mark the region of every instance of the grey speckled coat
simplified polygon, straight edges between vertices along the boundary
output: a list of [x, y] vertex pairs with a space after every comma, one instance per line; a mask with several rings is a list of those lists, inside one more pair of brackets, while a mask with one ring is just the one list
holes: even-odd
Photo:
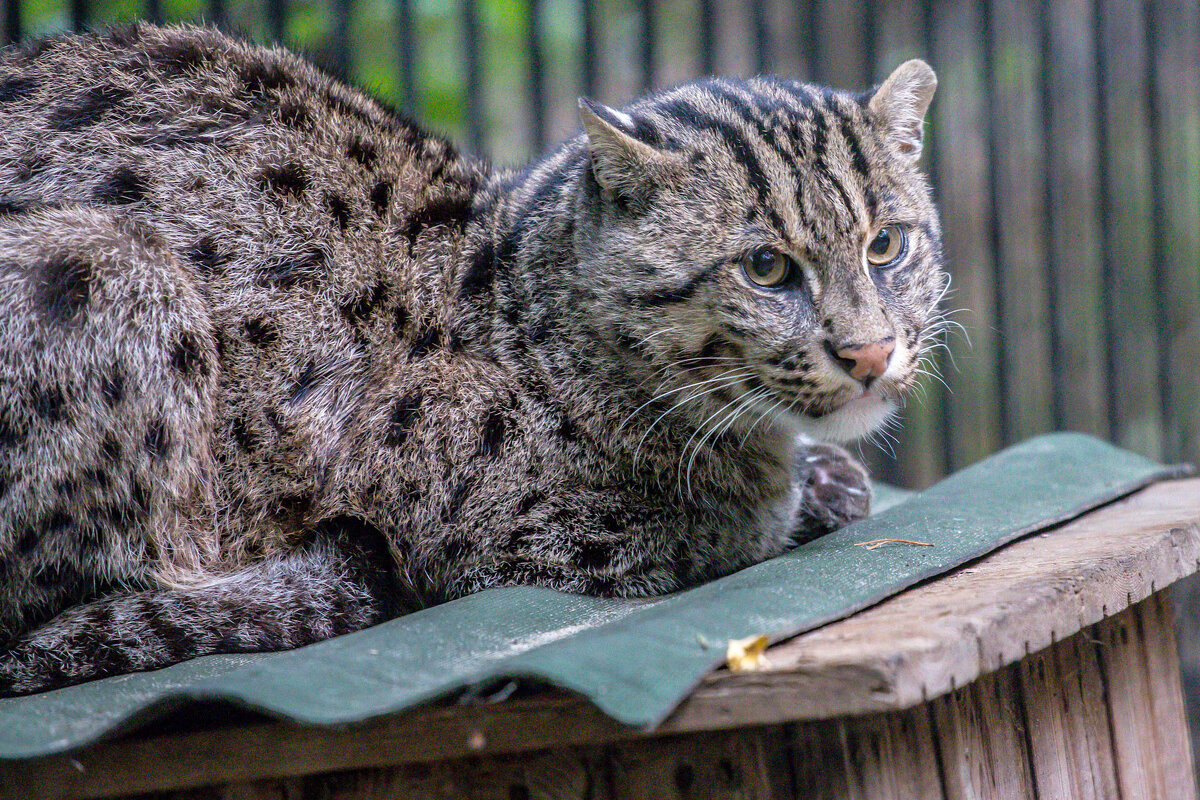
[[869, 496], [864, 471], [838, 448], [811, 439], [846, 440], [880, 426], [907, 392], [942, 325], [934, 309], [944, 290], [938, 221], [916, 161], [935, 77], [922, 62], [906, 63], [876, 92], [850, 96], [773, 78], [688, 84], [619, 110], [583, 103], [584, 133], [523, 172], [494, 172], [283, 51], [255, 48], [203, 29], [137, 26], [9, 48], [0, 59], [0, 646], [0, 692], [17, 693], [175, 662], [201, 654], [295, 647], [489, 586], [529, 582], [579, 592], [637, 596], [675, 590], [768, 558], [865, 513]]

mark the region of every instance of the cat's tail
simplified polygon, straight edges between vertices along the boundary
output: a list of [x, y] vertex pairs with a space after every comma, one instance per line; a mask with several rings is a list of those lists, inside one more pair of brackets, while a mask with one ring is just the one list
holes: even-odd
[[27, 694], [106, 676], [155, 669], [207, 654], [261, 652], [288, 649], [358, 630], [414, 609], [415, 600], [400, 588], [394, 563], [381, 534], [358, 520], [343, 519], [326, 522], [310, 542], [290, 553], [193, 587], [116, 595], [63, 612], [45, 625], [13, 641], [7, 650], [0, 652], [0, 696]]

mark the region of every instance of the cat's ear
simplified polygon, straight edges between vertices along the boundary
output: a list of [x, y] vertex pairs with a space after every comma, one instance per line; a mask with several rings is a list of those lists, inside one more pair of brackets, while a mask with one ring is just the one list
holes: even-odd
[[644, 134], [630, 115], [582, 97], [579, 101], [580, 118], [588, 138], [592, 170], [598, 183], [613, 196], [627, 200], [643, 200], [670, 160], [668, 155], [643, 139]]
[[902, 153], [914, 160], [920, 156], [923, 140], [923, 126], [925, 115], [933, 98], [937, 85], [937, 78], [931, 67], [922, 60], [914, 59], [901, 64], [875, 91], [867, 105], [884, 123]]

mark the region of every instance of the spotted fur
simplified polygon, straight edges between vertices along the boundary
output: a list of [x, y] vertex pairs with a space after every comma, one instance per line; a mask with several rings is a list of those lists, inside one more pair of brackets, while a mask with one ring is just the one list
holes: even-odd
[[[495, 585], [536, 584], [569, 591], [628, 596], [669, 592], [766, 559], [867, 512], [867, 476], [840, 448], [810, 442], [869, 434], [908, 392], [939, 329], [935, 308], [944, 288], [937, 216], [916, 163], [933, 73], [911, 61], [874, 92], [852, 96], [776, 78], [693, 83], [618, 109], [583, 103], [584, 132], [524, 171], [492, 170], [284, 51], [247, 46], [208, 29], [132, 26], [3, 51], [0, 61], [0, 386], [0, 684], [0, 692], [23, 693], [119, 672], [156, 668], [202, 654], [291, 648]], [[745, 254], [763, 246], [788, 254], [800, 271], [789, 286], [767, 292], [746, 279]], [[883, 271], [864, 262], [865, 242], [882, 223], [903, 223], [910, 234], [903, 262]], [[845, 347], [894, 339], [888, 370], [867, 382], [848, 376]]]

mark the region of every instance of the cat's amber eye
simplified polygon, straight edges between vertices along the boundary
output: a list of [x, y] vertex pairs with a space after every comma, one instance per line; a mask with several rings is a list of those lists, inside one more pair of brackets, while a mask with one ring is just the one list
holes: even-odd
[[893, 225], [884, 226], [875, 236], [867, 246], [866, 255], [868, 261], [871, 265], [880, 267], [887, 266], [898, 260], [904, 251], [906, 243], [904, 229], [899, 225]]
[[766, 288], [776, 288], [786, 283], [792, 277], [792, 260], [785, 255], [775, 250], [767, 248], [761, 248], [750, 253], [742, 258], [742, 267], [746, 276], [750, 281], [758, 286]]

